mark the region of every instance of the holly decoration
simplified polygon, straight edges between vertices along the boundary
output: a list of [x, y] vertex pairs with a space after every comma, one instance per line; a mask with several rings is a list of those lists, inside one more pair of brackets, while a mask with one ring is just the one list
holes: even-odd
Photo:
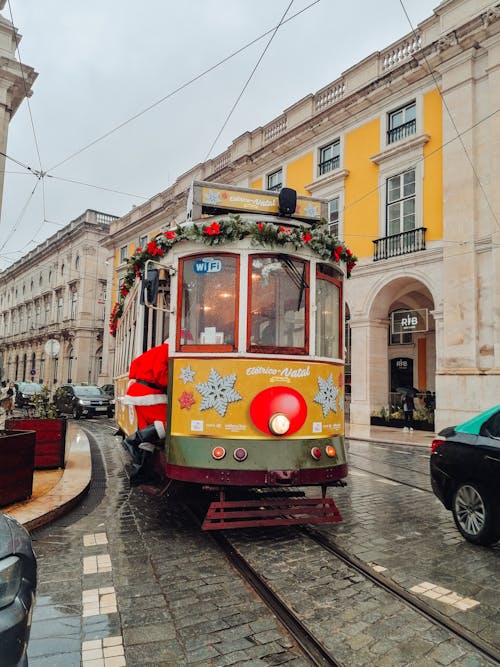
[[346, 266], [347, 276], [349, 278], [357, 260], [349, 248], [332, 236], [324, 221], [315, 227], [297, 226], [289, 227], [269, 222], [244, 222], [238, 214], [229, 214], [228, 217], [208, 223], [199, 223], [163, 232], [150, 241], [144, 249], [138, 247], [127, 261], [127, 269], [119, 287], [119, 298], [112, 310], [110, 317], [110, 334], [116, 336], [118, 321], [122, 315], [125, 298], [134, 285], [136, 279], [142, 279], [143, 270], [147, 260], [163, 257], [177, 243], [184, 240], [194, 241], [209, 246], [221, 246], [250, 236], [252, 245], [274, 248], [290, 244], [296, 249], [308, 247], [324, 261], [344, 262]]

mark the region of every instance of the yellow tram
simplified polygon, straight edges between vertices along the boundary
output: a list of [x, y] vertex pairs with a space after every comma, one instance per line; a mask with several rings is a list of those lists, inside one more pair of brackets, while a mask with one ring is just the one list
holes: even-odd
[[165, 445], [155, 450], [156, 465], [165, 479], [194, 483], [218, 494], [205, 517], [204, 529], [277, 524], [312, 523], [342, 520], [333, 500], [326, 492], [328, 486], [342, 485], [347, 472], [344, 436], [344, 316], [343, 283], [356, 261], [347, 247], [332, 236], [325, 221], [326, 203], [285, 189], [279, 193], [251, 190], [207, 182], [193, 182], [185, 222], [161, 234], [131, 256], [111, 318], [111, 333], [116, 336], [115, 359], [116, 420], [125, 435], [137, 429], [135, 410], [126, 400], [128, 372], [132, 358], [168, 340], [169, 349]]

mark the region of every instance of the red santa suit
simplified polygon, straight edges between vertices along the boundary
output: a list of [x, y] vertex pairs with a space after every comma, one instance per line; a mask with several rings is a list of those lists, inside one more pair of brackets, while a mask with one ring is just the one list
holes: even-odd
[[168, 344], [165, 343], [142, 354], [132, 361], [129, 371], [129, 384], [123, 402], [127, 405], [133, 405], [137, 416], [137, 431], [124, 439], [123, 444], [132, 456], [132, 471], [130, 477], [131, 484], [140, 484], [148, 478], [148, 460], [155, 448], [155, 444], [162, 440], [165, 436], [167, 400], [168, 368]]

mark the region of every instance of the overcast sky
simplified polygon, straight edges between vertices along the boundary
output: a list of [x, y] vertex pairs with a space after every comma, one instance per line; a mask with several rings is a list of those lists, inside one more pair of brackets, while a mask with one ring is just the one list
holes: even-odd
[[[27, 166], [49, 172], [42, 182], [17, 164], [7, 160], [0, 230], [0, 270], [5, 268], [89, 208], [120, 215], [169, 186], [178, 176], [195, 165], [226, 150], [234, 138], [267, 123], [299, 99], [322, 88], [354, 64], [411, 32], [439, 4], [438, 0], [244, 0], [86, 0], [9, 0], [1, 15], [13, 21], [22, 36], [20, 52], [22, 62], [39, 72], [28, 106], [25, 100], [10, 123], [7, 155]], [[176, 94], [171, 93], [279, 24], [287, 9], [285, 20], [313, 5], [279, 28], [263, 56], [272, 32]], [[73, 154], [165, 97], [164, 101], [71, 159]], [[215, 145], [211, 148], [249, 77], [262, 55], [262, 60]]]

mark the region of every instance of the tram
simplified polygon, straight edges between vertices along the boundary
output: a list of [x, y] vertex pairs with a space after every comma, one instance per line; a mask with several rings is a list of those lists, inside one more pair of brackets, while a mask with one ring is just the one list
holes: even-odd
[[164, 479], [197, 484], [213, 496], [202, 528], [206, 530], [240, 527], [341, 521], [341, 516], [327, 488], [343, 485], [348, 472], [344, 436], [344, 312], [343, 283], [357, 261], [348, 248], [332, 236], [326, 223], [326, 201], [298, 195], [287, 187], [276, 193], [195, 180], [190, 191], [186, 221], [152, 239], [145, 248], [138, 248], [128, 260], [126, 273], [120, 282], [120, 296], [111, 313], [110, 331], [116, 337], [114, 374], [117, 424], [126, 435], [138, 428], [133, 407], [126, 402], [128, 371], [132, 358], [168, 340], [169, 350], [165, 440], [155, 451], [155, 465]]

